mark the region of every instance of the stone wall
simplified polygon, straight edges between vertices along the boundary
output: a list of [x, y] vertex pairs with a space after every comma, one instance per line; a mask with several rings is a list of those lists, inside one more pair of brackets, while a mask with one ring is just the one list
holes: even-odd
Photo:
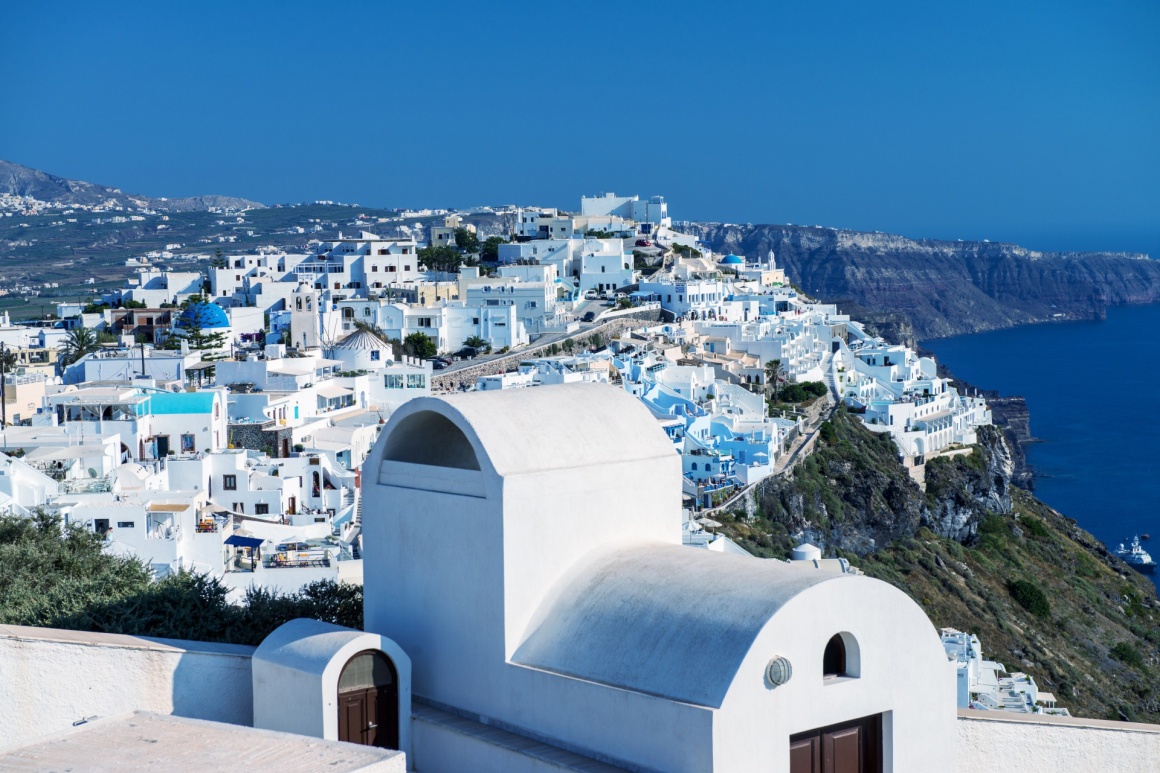
[[[565, 338], [553, 338], [550, 342], [531, 346], [492, 360], [445, 373], [438, 373], [432, 377], [432, 390], [455, 390], [473, 385], [481, 376], [496, 375], [516, 369], [521, 361], [538, 357], [550, 356], [550, 346], [560, 344]], [[620, 316], [569, 337], [579, 344], [585, 344], [595, 335], [600, 337], [601, 345], [605, 345], [626, 331], [640, 327], [650, 322], [660, 322], [664, 312], [659, 310], [649, 310]]]

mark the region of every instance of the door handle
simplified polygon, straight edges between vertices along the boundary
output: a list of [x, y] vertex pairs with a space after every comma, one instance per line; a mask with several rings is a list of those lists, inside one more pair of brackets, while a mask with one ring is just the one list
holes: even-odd
[[373, 729], [377, 728], [378, 724], [371, 722], [373, 723], [368, 723], [367, 728], [368, 729]]

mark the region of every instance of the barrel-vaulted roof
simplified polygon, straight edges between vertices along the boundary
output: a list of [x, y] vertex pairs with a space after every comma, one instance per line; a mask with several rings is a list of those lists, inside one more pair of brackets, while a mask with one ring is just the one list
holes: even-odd
[[496, 473], [505, 476], [674, 456], [673, 444], [651, 415], [635, 398], [618, 388], [604, 384], [580, 383], [509, 390], [499, 390], [410, 400], [394, 414], [385, 430], [384, 459], [447, 466], [483, 469], [476, 460], [441, 461], [442, 454], [456, 445], [449, 436], [449, 423], [466, 438], [478, 459], [487, 459]]
[[825, 571], [803, 571], [779, 562], [673, 545], [639, 544], [604, 550], [575, 567], [549, 596], [528, 627], [531, 633], [511, 658], [515, 663], [595, 682], [703, 706], [720, 708], [741, 664], [767, 622], [793, 597], [822, 582], [856, 582], [859, 578]]

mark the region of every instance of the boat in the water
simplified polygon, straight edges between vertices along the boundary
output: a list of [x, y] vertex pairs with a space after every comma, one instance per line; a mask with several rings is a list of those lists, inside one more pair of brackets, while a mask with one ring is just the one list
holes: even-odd
[[1116, 551], [1117, 555], [1136, 570], [1148, 574], [1154, 573], [1156, 569], [1156, 563], [1147, 551], [1140, 546], [1140, 539], [1137, 535], [1127, 547], [1122, 543]]

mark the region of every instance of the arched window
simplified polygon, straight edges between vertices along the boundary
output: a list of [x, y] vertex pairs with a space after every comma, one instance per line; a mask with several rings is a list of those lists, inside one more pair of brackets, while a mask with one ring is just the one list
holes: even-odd
[[844, 643], [840, 634], [835, 634], [828, 642], [825, 649], [823, 659], [823, 673], [824, 677], [846, 676], [846, 653]]
[[401, 421], [388, 438], [382, 460], [480, 471], [480, 465], [470, 441], [450, 419], [432, 411], [423, 411], [407, 417]]
[[827, 679], [844, 677], [849, 678], [856, 678], [860, 676], [860, 649], [857, 641], [853, 635], [847, 632], [841, 632], [831, 637], [825, 648], [823, 656], [823, 677]]

